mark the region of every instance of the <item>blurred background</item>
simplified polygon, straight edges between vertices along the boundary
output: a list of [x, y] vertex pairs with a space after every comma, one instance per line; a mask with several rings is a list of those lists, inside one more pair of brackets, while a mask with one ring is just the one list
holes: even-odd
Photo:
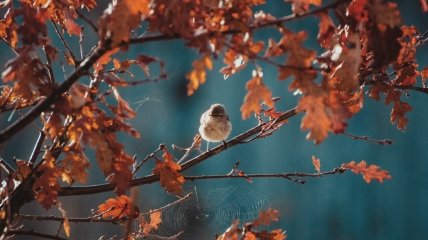
[[[185, 183], [186, 192], [195, 192], [191, 199], [164, 212], [163, 221], [159, 234], [167, 236], [185, 230], [182, 239], [213, 239], [216, 234], [224, 232], [233, 219], [240, 219], [242, 223], [257, 217], [259, 211], [270, 207], [280, 210], [280, 220], [269, 228], [285, 228], [289, 239], [339, 239], [343, 240], [366, 239], [425, 239], [428, 234], [428, 112], [427, 95], [410, 91], [408, 100], [414, 109], [408, 114], [409, 122], [407, 131], [401, 132], [389, 122], [391, 106], [366, 98], [363, 110], [350, 120], [348, 132], [358, 135], [366, 135], [376, 139], [393, 139], [393, 145], [384, 146], [364, 141], [357, 141], [343, 135], [330, 135], [321, 145], [315, 145], [305, 139], [306, 133], [300, 130], [301, 115], [294, 117], [272, 136], [228, 149], [187, 171], [185, 175], [227, 174], [236, 162], [240, 161], [239, 169], [249, 173], [314, 172], [311, 155], [321, 158], [321, 171], [330, 170], [346, 162], [366, 160], [370, 164], [379, 165], [390, 172], [393, 178], [381, 184], [377, 182], [365, 183], [360, 175], [349, 173], [307, 180], [306, 184], [298, 184], [282, 179], [254, 179], [253, 184], [241, 179], [206, 180]], [[191, 69], [193, 60], [199, 58], [195, 50], [188, 49], [182, 41], [164, 41], [129, 47], [129, 52], [120, 54], [118, 58], [131, 58], [141, 54], [155, 56], [165, 60], [168, 80], [120, 90], [122, 95], [139, 114], [131, 123], [141, 132], [142, 138], [136, 140], [124, 135], [120, 135], [130, 154], [136, 154], [140, 160], [164, 142], [177, 159], [182, 153], [171, 150], [172, 144], [185, 147], [190, 145], [197, 131], [201, 114], [213, 103], [221, 103], [225, 105], [233, 125], [231, 138], [258, 124], [254, 118], [243, 121], [239, 110], [246, 92], [245, 84], [251, 77], [251, 65], [244, 71], [225, 80], [218, 71], [222, 64], [221, 60], [216, 62], [213, 71], [209, 72], [206, 83], [191, 97], [187, 97], [185, 76]], [[0, 155], [10, 163], [14, 157], [27, 160], [37, 136], [37, 130], [30, 126], [1, 148]], [[106, 193], [84, 196], [61, 198], [62, 205], [70, 217], [86, 217], [103, 201], [115, 194]], [[288, 91], [290, 80], [278, 81], [276, 69], [262, 64], [264, 68], [264, 82], [281, 101], [276, 104], [278, 109], [284, 111], [294, 107], [298, 98]], [[159, 207], [177, 199], [161, 190], [159, 183], [138, 187], [138, 203], [142, 213]], [[80, 224], [71, 224], [72, 239], [97, 239], [101, 235], [108, 237], [121, 236], [121, 227], [106, 223]], [[428, 15], [422, 13], [419, 1], [397, 1], [405, 25], [415, 25], [424, 33], [427, 29]], [[285, 24], [292, 31], [306, 30], [309, 37], [304, 46], [321, 51], [316, 39], [318, 28], [318, 20], [315, 16]], [[290, 14], [290, 6], [282, 1], [268, 1], [263, 10], [277, 16]], [[55, 222], [36, 222], [31, 227], [55, 234], [60, 224]], [[104, 179], [92, 156], [90, 184], [104, 183]], [[22, 213], [59, 215], [57, 209], [47, 213], [36, 204], [29, 204], [22, 209]], [[422, 46], [418, 48], [417, 59], [421, 69], [428, 66], [428, 46]], [[269, 28], [256, 31], [255, 38], [264, 39], [268, 36], [278, 40], [279, 36]], [[10, 51], [4, 44], [0, 44], [0, 59], [3, 65], [12, 56]], [[95, 34], [88, 32], [85, 40], [87, 52], [96, 41]], [[155, 162], [148, 162], [143, 168], [140, 175], [151, 173]], [[7, 113], [1, 116], [2, 126], [7, 125]], [[136, 79], [144, 79], [142, 72]], [[78, 44], [74, 48], [78, 53]]]

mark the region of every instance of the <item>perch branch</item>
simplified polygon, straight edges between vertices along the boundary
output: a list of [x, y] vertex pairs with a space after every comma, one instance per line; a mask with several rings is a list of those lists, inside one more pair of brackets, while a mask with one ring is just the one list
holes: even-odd
[[[296, 110], [294, 108], [286, 112], [285, 112], [277, 118], [266, 122], [259, 125], [237, 136], [223, 144], [220, 145], [191, 159], [181, 166], [182, 167], [181, 171], [184, 171], [201, 162], [213, 156], [218, 154], [226, 149], [240, 144], [244, 144], [244, 141], [249, 138], [263, 130], [264, 127], [269, 124], [273, 121], [283, 121], [297, 114]], [[62, 187], [59, 192], [59, 196], [82, 195], [92, 194], [105, 192], [112, 191], [115, 186], [109, 183], [105, 184], [73, 187]], [[137, 186], [141, 185], [148, 184], [159, 181], [159, 176], [151, 174], [151, 175], [133, 179], [130, 186]]]

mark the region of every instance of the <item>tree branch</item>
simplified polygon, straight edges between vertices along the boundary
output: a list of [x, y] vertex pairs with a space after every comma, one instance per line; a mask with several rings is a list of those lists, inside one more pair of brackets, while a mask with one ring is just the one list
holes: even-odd
[[232, 175], [211, 175], [189, 176], [184, 176], [185, 179], [190, 181], [208, 179], [214, 179], [237, 178], [246, 178], [244, 179], [253, 178], [284, 178], [289, 180], [293, 182], [304, 183], [306, 182], [297, 181], [293, 178], [296, 177], [300, 178], [307, 177], [314, 178], [321, 177], [327, 175], [331, 175], [340, 174], [344, 173], [347, 170], [343, 168], [336, 168], [330, 171], [315, 173], [301, 173], [297, 172], [291, 173], [283, 173], [261, 174], [254, 174]]
[[61, 94], [65, 92], [81, 77], [86, 74], [86, 73], [93, 64], [108, 50], [109, 46], [103, 46], [99, 45], [92, 53], [88, 58], [81, 62], [74, 72], [45, 99], [37, 104], [36, 106], [0, 132], [0, 144], [5, 142], [29, 124], [40, 115], [40, 113], [50, 108], [50, 107], [57, 99]]
[[[327, 4], [323, 6], [306, 12], [299, 15], [293, 14], [276, 19], [272, 21], [268, 21], [261, 23], [255, 24], [248, 27], [250, 30], [272, 26], [295, 20], [320, 13], [337, 6], [342, 3], [350, 1], [351, 0], [337, 0], [337, 1]], [[181, 38], [181, 36], [177, 34], [173, 35], [160, 34], [160, 35], [147, 36], [145, 37], [130, 39], [129, 44], [138, 44], [142, 43], [158, 41], [163, 40], [172, 40]], [[235, 29], [219, 32], [213, 32], [207, 33], [211, 35], [220, 34], [226, 35], [237, 33], [241, 32], [243, 30]]]
[[[286, 112], [285, 112], [277, 118], [261, 124], [239, 135], [223, 144], [220, 145], [191, 159], [181, 166], [182, 167], [181, 171], [184, 171], [201, 162], [233, 146], [245, 143], [244, 141], [254, 135], [260, 133], [266, 125], [270, 124], [274, 121], [280, 122], [285, 120], [297, 114], [295, 108], [294, 108]], [[115, 186], [111, 184], [107, 183], [108, 184], [91, 185], [87, 186], [75, 187], [61, 187], [59, 192], [59, 196], [82, 195], [93, 194], [111, 191], [113, 190]], [[153, 183], [159, 181], [159, 177], [152, 174], [147, 176], [133, 179], [130, 186], [136, 186]]]

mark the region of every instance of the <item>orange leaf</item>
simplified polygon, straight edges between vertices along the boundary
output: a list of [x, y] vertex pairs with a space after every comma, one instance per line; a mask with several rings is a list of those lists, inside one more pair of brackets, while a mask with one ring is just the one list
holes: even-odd
[[274, 222], [278, 221], [279, 213], [279, 212], [280, 211], [270, 208], [265, 211], [261, 211], [257, 219], [253, 221], [252, 225], [255, 227], [262, 225], [269, 225], [273, 222]]
[[65, 209], [63, 209], [61, 204], [59, 202], [58, 206], [58, 210], [62, 213], [61, 214], [64, 219], [62, 226], [63, 224], [63, 227], [64, 231], [67, 237], [70, 237], [70, 223], [66, 213]]
[[428, 5], [427, 0], [420, 0], [420, 3], [422, 8], [424, 12], [428, 12]]
[[81, 32], [81, 27], [75, 22], [70, 18], [66, 18], [65, 21], [64, 25], [69, 35], [73, 35], [80, 36]]
[[320, 171], [320, 162], [319, 158], [317, 158], [314, 156], [312, 156], [312, 162], [316, 171], [319, 173]]
[[133, 218], [137, 217], [139, 214], [139, 210], [137, 206], [135, 206], [131, 198], [125, 195], [122, 195], [115, 198], [110, 198], [103, 203], [98, 206], [98, 213], [101, 214], [103, 219], [107, 219], [109, 218], [114, 219], [118, 219], [126, 217]]
[[300, 100], [297, 107], [297, 111], [305, 111], [305, 114], [301, 122], [301, 128], [309, 131], [306, 138], [313, 140], [317, 145], [321, 142], [327, 137], [328, 133], [331, 129], [331, 122], [326, 112], [325, 111], [326, 107], [322, 96], [317, 96], [309, 95], [307, 96], [303, 96]]
[[160, 176], [160, 182], [161, 186], [165, 188], [169, 193], [180, 194], [184, 191], [182, 187], [185, 181], [184, 177], [179, 173], [181, 166], [174, 162], [173, 156], [164, 148], [163, 150], [164, 152], [163, 157], [164, 161], [156, 160], [156, 165], [154, 169], [154, 174]]
[[56, 168], [55, 163], [55, 159], [52, 155], [50, 151], [46, 151], [43, 157], [44, 162], [38, 169], [37, 173], [42, 175], [38, 178], [35, 182], [32, 188], [35, 193], [35, 198], [45, 209], [49, 209], [53, 205], [57, 203], [58, 192], [60, 188], [58, 181], [58, 177], [62, 174], [61, 173], [60, 169]]
[[240, 220], [234, 220], [234, 221], [230, 227], [221, 235], [219, 237], [218, 236], [216, 240], [236, 240], [240, 239], [240, 232], [241, 232], [239, 228], [238, 229], [239, 221]]
[[31, 172], [32, 170], [27, 161], [17, 159], [15, 162], [17, 166], [17, 169], [13, 174], [14, 179], [18, 181], [21, 181], [27, 178]]
[[118, 52], [119, 48], [115, 48], [113, 49], [108, 51], [101, 56], [94, 64], [94, 68], [96, 72], [98, 72], [104, 69], [104, 66], [108, 64], [111, 60], [111, 56]]
[[118, 103], [117, 109], [116, 107], [114, 110], [114, 111], [118, 117], [125, 118], [133, 118], [136, 116], [136, 112], [129, 106], [128, 102], [125, 101], [120, 95], [116, 87], [112, 87], [113, 93]]
[[117, 46], [123, 42], [128, 43], [131, 31], [139, 25], [144, 17], [145, 17], [149, 14], [149, 10], [150, 0], [122, 0], [120, 1], [114, 1], [109, 10], [105, 15], [102, 20], [100, 29], [101, 33], [100, 35], [104, 37], [110, 38], [113, 46]]
[[260, 104], [264, 101], [268, 107], [273, 107], [274, 103], [272, 99], [272, 94], [270, 90], [264, 85], [262, 78], [262, 72], [256, 69], [253, 73], [253, 78], [247, 82], [246, 87], [247, 91], [248, 91], [244, 99], [244, 103], [241, 107], [242, 117], [243, 119], [247, 119], [253, 113], [260, 113], [261, 109]]
[[355, 160], [345, 164], [342, 164], [342, 168], [349, 169], [356, 174], [361, 174], [363, 175], [363, 179], [368, 183], [370, 183], [372, 179], [374, 179], [382, 183], [385, 179], [391, 179], [391, 176], [390, 176], [388, 171], [384, 170], [381, 170], [379, 166], [375, 165], [369, 165], [368, 167], [366, 163], [363, 159], [360, 163], [356, 163]]
[[292, 4], [292, 9], [293, 13], [298, 14], [300, 14], [306, 11], [308, 11], [309, 7], [310, 4], [318, 6], [322, 5], [321, 4], [322, 0], [290, 0], [290, 1]]
[[162, 223], [162, 218], [161, 220], [162, 213], [161, 211], [157, 211], [150, 214], [150, 222], [147, 222], [143, 216], [141, 218], [140, 227], [142, 230], [143, 234], [147, 235], [148, 234], [152, 231], [158, 229], [160, 223]]
[[197, 60], [193, 61], [193, 70], [185, 76], [189, 81], [189, 82], [187, 86], [187, 93], [189, 96], [194, 94], [193, 93], [199, 88], [199, 86], [205, 83], [206, 79], [206, 69], [212, 70], [211, 69], [213, 68], [213, 64], [211, 59], [209, 55], [204, 55], [202, 58]]

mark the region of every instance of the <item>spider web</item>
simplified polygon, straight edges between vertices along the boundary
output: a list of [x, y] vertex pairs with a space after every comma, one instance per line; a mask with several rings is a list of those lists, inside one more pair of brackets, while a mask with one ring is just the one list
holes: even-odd
[[260, 211], [266, 208], [268, 202], [263, 196], [263, 194], [258, 193], [248, 187], [238, 186], [232, 186], [221, 188], [213, 188], [203, 189], [192, 186], [185, 189], [185, 192], [192, 192], [191, 197], [183, 202], [170, 207], [164, 210], [162, 216], [162, 223], [156, 233], [162, 236], [171, 236], [183, 231], [184, 232], [179, 239], [212, 239], [215, 235], [224, 232], [229, 227], [233, 220], [237, 219], [241, 222], [247, 222], [258, 217]]

